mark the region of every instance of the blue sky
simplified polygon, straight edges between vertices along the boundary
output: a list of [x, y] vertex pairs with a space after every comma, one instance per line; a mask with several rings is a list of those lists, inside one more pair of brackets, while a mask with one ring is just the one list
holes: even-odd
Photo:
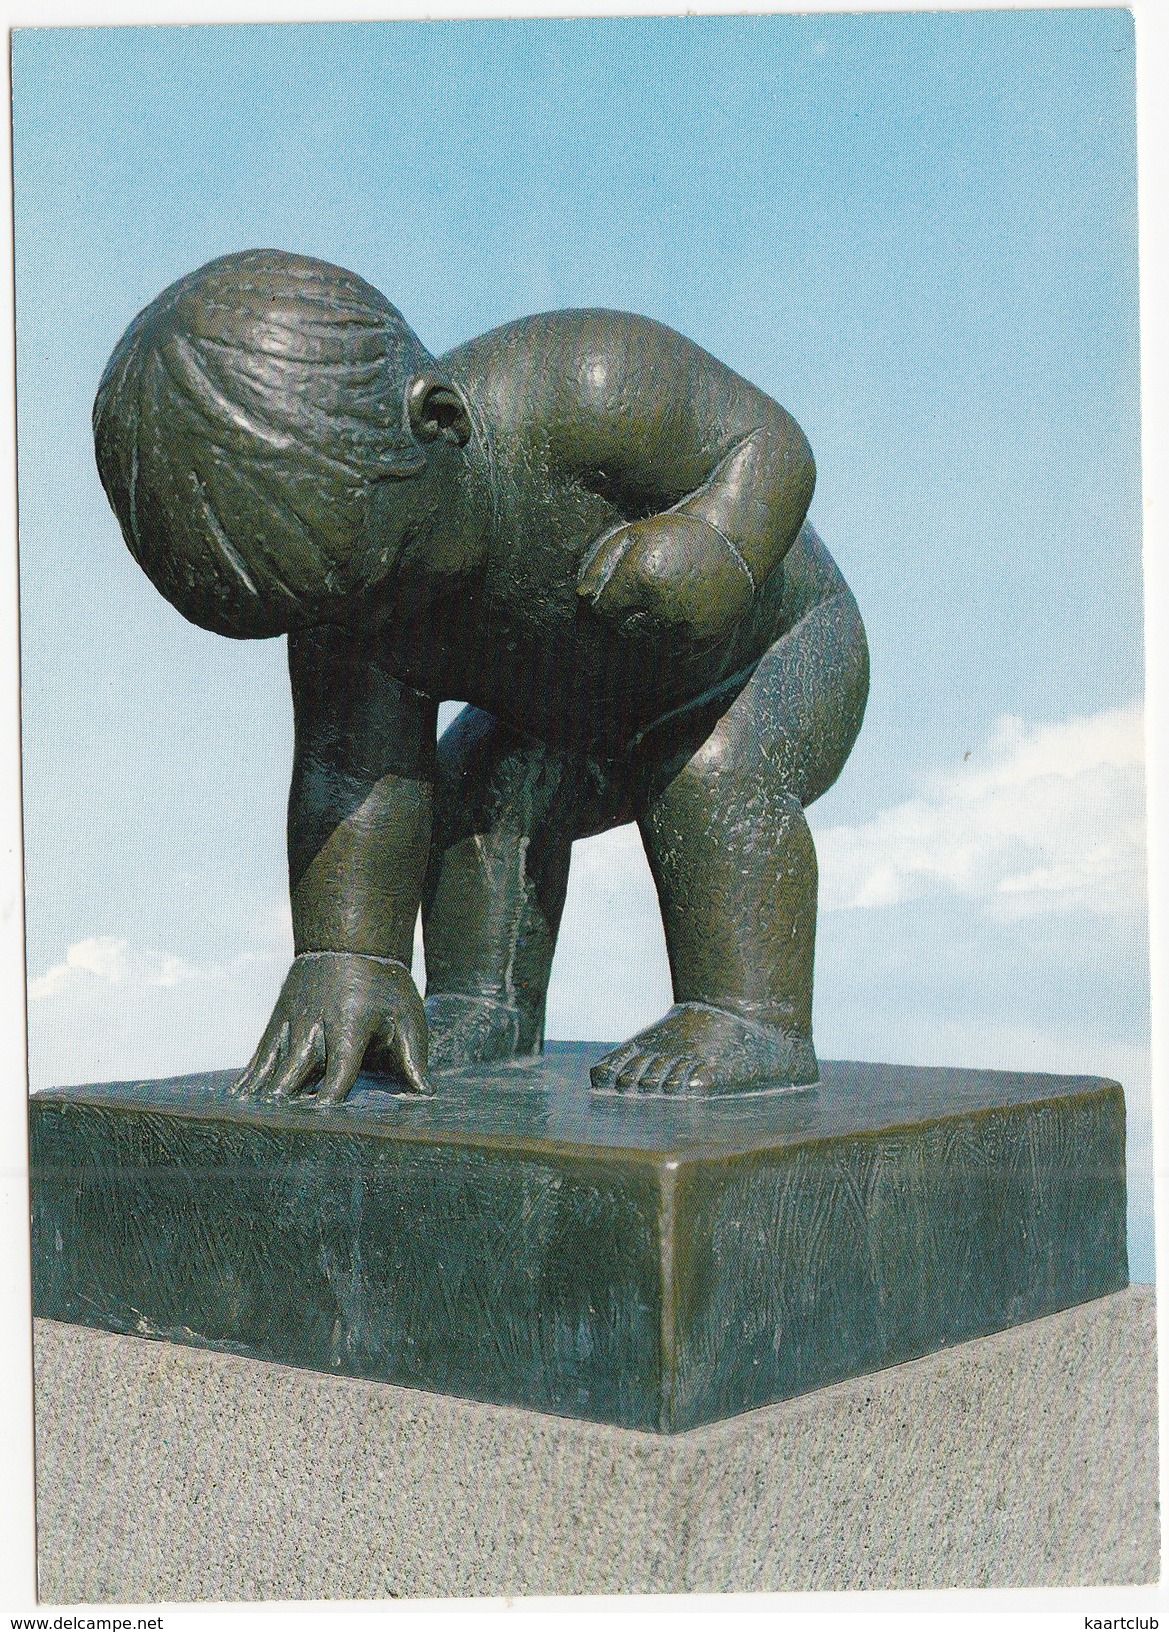
[[[821, 473], [812, 515], [861, 600], [875, 660], [869, 719], [840, 783], [813, 811], [825, 882], [818, 955], [817, 1038], [822, 1055], [1107, 1072], [1126, 1081], [1134, 1114], [1135, 1268], [1150, 1276], [1147, 982], [1142, 870], [1140, 501], [1133, 41], [1126, 12], [1086, 11], [35, 31], [14, 40], [20, 518], [31, 1073], [34, 1084], [242, 1063], [262, 1025], [289, 954], [282, 838], [291, 726], [281, 643], [235, 644], [188, 627], [159, 597], [126, 554], [93, 470], [88, 411], [102, 366], [127, 321], [172, 278], [226, 250], [267, 243], [341, 262], [382, 288], [435, 350], [524, 312], [574, 304], [627, 307], [672, 323], [778, 397], [808, 431]], [[550, 1012], [553, 1034], [617, 1036], [659, 1013], [669, 996], [651, 884], [628, 832], [579, 847]]]

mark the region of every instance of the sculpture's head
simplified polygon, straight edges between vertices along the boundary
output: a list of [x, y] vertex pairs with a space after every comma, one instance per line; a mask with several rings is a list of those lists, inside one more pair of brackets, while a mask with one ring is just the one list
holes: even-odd
[[190, 620], [216, 632], [243, 637], [270, 636], [328, 615], [329, 604], [372, 587], [388, 570], [420, 505], [435, 452], [470, 435], [465, 406], [396, 309], [362, 278], [326, 263], [276, 251], [248, 251], [213, 261], [170, 286], [127, 328], [106, 369], [93, 408], [98, 469], [129, 549], [159, 590]]

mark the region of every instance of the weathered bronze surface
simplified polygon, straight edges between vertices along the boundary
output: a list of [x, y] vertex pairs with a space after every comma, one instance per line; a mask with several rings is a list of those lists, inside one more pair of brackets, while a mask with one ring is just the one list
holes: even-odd
[[[287, 831], [296, 957], [266, 1033], [236, 1090], [242, 1097], [282, 1101], [314, 1089], [317, 1108], [345, 1100], [364, 1065], [425, 1093], [427, 1070], [537, 1054], [573, 839], [637, 820], [660, 895], [676, 1003], [661, 1021], [593, 1063], [593, 1086], [616, 1093], [695, 1096], [814, 1083], [818, 1072], [811, 1027], [817, 864], [803, 809], [837, 778], [860, 727], [868, 686], [867, 646], [854, 599], [806, 517], [816, 474], [804, 434], [779, 404], [670, 328], [612, 311], [560, 311], [508, 324], [434, 359], [379, 292], [349, 272], [278, 251], [252, 251], [213, 262], [167, 289], [128, 328], [104, 375], [93, 412], [99, 470], [131, 551], [159, 588], [188, 619], [237, 638], [287, 634], [297, 735]], [[406, 967], [421, 902], [429, 973], [425, 1014]], [[469, 705], [435, 746], [436, 703], [459, 698]]]
[[33, 1098], [34, 1309], [46, 1317], [649, 1430], [679, 1431], [1042, 1315], [1126, 1286], [1123, 1093], [1102, 1079], [825, 1062], [819, 1086], [804, 1094], [644, 1100], [635, 1116], [619, 1098], [590, 1093], [588, 1073], [604, 1046], [551, 1044], [542, 1061], [443, 1074], [433, 1099], [390, 1094], [361, 1083], [343, 1107], [239, 1101], [229, 1074], [59, 1090]]

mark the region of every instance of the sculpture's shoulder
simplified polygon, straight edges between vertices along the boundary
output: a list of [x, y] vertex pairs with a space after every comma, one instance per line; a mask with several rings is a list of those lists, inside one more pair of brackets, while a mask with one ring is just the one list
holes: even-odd
[[451, 364], [516, 367], [539, 357], [550, 367], [582, 358], [611, 357], [619, 362], [639, 363], [650, 353], [687, 351], [706, 358], [717, 369], [723, 366], [678, 331], [657, 320], [631, 312], [602, 308], [570, 308], [539, 313], [506, 322], [456, 347], [443, 360]]
[[660, 321], [633, 313], [606, 309], [569, 309], [536, 314], [500, 326], [448, 352], [442, 360], [497, 434], [556, 439], [565, 430], [574, 436], [603, 428], [653, 442], [665, 432], [675, 439], [712, 448], [757, 425], [777, 404], [694, 341]]

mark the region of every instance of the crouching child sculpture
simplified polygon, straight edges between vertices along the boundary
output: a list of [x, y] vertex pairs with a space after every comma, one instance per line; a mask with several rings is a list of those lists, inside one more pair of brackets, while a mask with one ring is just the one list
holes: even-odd
[[[860, 727], [869, 680], [865, 637], [853, 596], [807, 519], [815, 465], [802, 431], [777, 403], [672, 329], [612, 311], [563, 311], [512, 322], [434, 359], [381, 294], [355, 275], [309, 258], [258, 250], [217, 259], [168, 288], [127, 329], [104, 374], [93, 411], [98, 467], [131, 552], [168, 600], [197, 625], [238, 638], [288, 635], [296, 737], [287, 834], [296, 959], [238, 1093], [276, 1100], [313, 1091], [319, 1105], [344, 1101], [364, 1067], [427, 1093], [427, 1070], [531, 1055], [542, 1047], [547, 987], [575, 839], [637, 820], [660, 897], [676, 1002], [667, 1015], [592, 1067], [593, 1087], [637, 1094], [706, 1094], [808, 1084], [818, 1077], [811, 1022], [817, 864], [803, 809], [836, 780]], [[414, 924], [421, 903], [428, 969], [425, 1008], [408, 972]], [[435, 746], [437, 703], [453, 697], [469, 703]]]
[[[557, 312], [509, 324], [434, 359], [376, 289], [315, 260], [260, 250], [216, 260], [170, 287], [130, 326], [110, 361], [94, 407], [99, 470], [131, 550], [166, 598], [200, 626], [241, 638], [288, 634], [296, 738], [287, 834], [296, 958], [248, 1069], [47, 1090], [30, 1107], [35, 1312], [50, 1319], [643, 1430], [677, 1433], [1048, 1314], [1126, 1286], [1123, 1090], [1101, 1078], [815, 1059], [811, 1020], [817, 866], [803, 810], [838, 775], [859, 729], [868, 685], [866, 643], [854, 600], [806, 518], [815, 472], [803, 433], [777, 403], [680, 335], [646, 319], [607, 311]], [[676, 1001], [665, 1017], [616, 1050], [595, 1042], [543, 1044], [545, 1000], [575, 838], [637, 820], [660, 896]], [[407, 967], [421, 906], [429, 987], [424, 1005]], [[468, 704], [436, 743], [442, 699]]]

